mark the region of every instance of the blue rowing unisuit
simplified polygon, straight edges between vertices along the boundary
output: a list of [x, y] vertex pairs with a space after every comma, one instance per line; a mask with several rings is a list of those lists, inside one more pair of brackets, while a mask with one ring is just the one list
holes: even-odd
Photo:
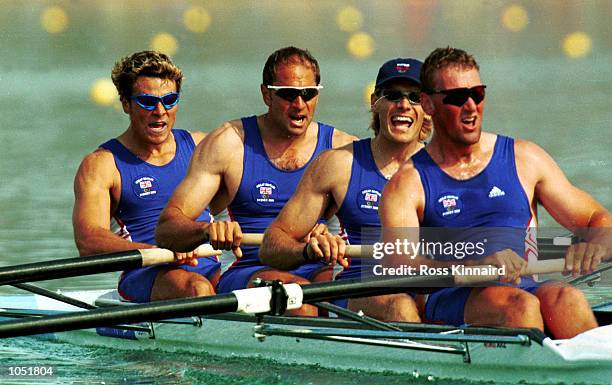
[[[159, 216], [178, 184], [185, 176], [195, 145], [190, 133], [184, 130], [172, 129], [176, 144], [176, 153], [173, 159], [168, 164], [159, 166], [148, 163], [140, 159], [131, 152], [116, 139], [112, 139], [104, 143], [100, 147], [108, 150], [113, 154], [116, 165], [121, 177], [122, 190], [115, 216], [127, 229], [132, 241], [155, 244], [155, 229]], [[210, 214], [208, 208], [199, 216], [198, 221], [210, 222]]]
[[353, 142], [353, 159], [350, 179], [345, 197], [336, 215], [347, 234], [350, 244], [369, 244], [378, 241], [379, 236], [380, 220], [378, 214], [379, 205], [383, 190], [388, 180], [381, 173], [375, 163], [371, 149], [371, 139], [368, 138]]
[[[288, 171], [279, 169], [270, 161], [266, 153], [260, 133], [256, 116], [242, 118], [244, 133], [244, 151], [242, 179], [236, 195], [228, 208], [231, 219], [238, 222], [244, 233], [263, 233], [276, 217], [293, 194], [308, 164], [321, 152], [332, 147], [334, 128], [322, 123], [318, 123], [317, 144], [311, 157], [305, 165], [297, 169]], [[243, 257], [232, 264], [222, 276], [217, 287], [218, 292], [225, 292], [246, 287], [252, 275], [267, 266], [261, 265], [258, 254], [259, 248], [252, 246], [242, 246]], [[326, 266], [321, 263], [303, 265], [297, 269], [290, 271], [307, 279], [320, 268]]]
[[[478, 259], [509, 247], [525, 259], [526, 230], [530, 224], [532, 217], [528, 198], [519, 180], [515, 162], [514, 139], [498, 135], [496, 141], [492, 157], [485, 169], [474, 177], [464, 180], [457, 180], [446, 174], [433, 160], [424, 148], [411, 158], [419, 174], [425, 195], [425, 207], [423, 219], [421, 223], [422, 229], [426, 227], [426, 235], [421, 237], [429, 241], [450, 241], [450, 244], [458, 245], [462, 242], [484, 242], [484, 252], [480, 254], [464, 255], [464, 259]], [[462, 325], [465, 321], [464, 312], [467, 301], [472, 291], [471, 287], [441, 288], [429, 295], [425, 307], [424, 318], [429, 322]], [[533, 294], [540, 285], [532, 279], [524, 276], [518, 288]], [[450, 260], [454, 258], [452, 254], [446, 255], [434, 254], [435, 259]]]
[[[438, 240], [442, 236], [448, 236], [451, 241], [484, 241], [484, 255], [473, 255], [474, 260], [510, 247], [520, 256], [524, 256], [526, 231], [532, 216], [528, 199], [518, 177], [515, 161], [513, 138], [498, 135], [491, 160], [484, 170], [474, 177], [464, 180], [456, 180], [440, 169], [424, 148], [411, 158], [419, 174], [425, 195], [425, 208], [421, 228], [454, 228], [441, 235], [442, 230], [427, 231], [427, 240]], [[436, 259], [450, 259], [453, 257], [436, 254]]]
[[[353, 142], [353, 159], [350, 178], [345, 197], [336, 215], [347, 234], [350, 244], [372, 244], [379, 241], [380, 232], [379, 205], [384, 187], [388, 181], [377, 167], [371, 150], [371, 139], [369, 138]], [[343, 279], [352, 278], [360, 278], [362, 274], [370, 275], [371, 271], [362, 271], [362, 258], [351, 258], [349, 268], [342, 271], [338, 277]]]
[[[161, 166], [152, 165], [140, 159], [131, 152], [116, 139], [112, 139], [99, 146], [108, 150], [113, 154], [116, 165], [121, 177], [121, 192], [119, 204], [114, 215], [118, 223], [126, 228], [130, 241], [155, 244], [155, 228], [160, 214], [177, 186], [186, 174], [191, 156], [195, 148], [195, 144], [190, 133], [184, 130], [174, 129], [172, 131], [176, 144], [175, 156], [168, 164]], [[152, 288], [158, 273], [163, 269], [172, 267], [199, 274], [209, 279], [219, 270], [220, 264], [216, 257], [200, 257], [197, 266], [163, 264], [155, 265], [124, 271], [120, 277], [118, 289], [123, 298], [136, 302], [144, 303], [150, 300]], [[207, 207], [204, 212], [197, 219], [209, 223], [212, 219]]]
[[[268, 158], [260, 134], [256, 116], [242, 118], [245, 138], [242, 180], [235, 197], [228, 207], [231, 218], [239, 223], [243, 233], [263, 233], [276, 217], [293, 194], [308, 164], [321, 152], [332, 147], [333, 127], [320, 123], [318, 132], [317, 143], [311, 158], [304, 166], [294, 170], [282, 170], [276, 167]], [[244, 256], [236, 265], [259, 263], [258, 247], [241, 247]]]

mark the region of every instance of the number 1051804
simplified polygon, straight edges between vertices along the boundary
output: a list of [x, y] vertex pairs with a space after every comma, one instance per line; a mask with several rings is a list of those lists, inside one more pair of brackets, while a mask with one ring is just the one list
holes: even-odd
[[8, 378], [23, 377], [49, 377], [54, 375], [55, 371], [53, 366], [39, 365], [2, 365], [0, 368], [0, 379], [10, 377]]

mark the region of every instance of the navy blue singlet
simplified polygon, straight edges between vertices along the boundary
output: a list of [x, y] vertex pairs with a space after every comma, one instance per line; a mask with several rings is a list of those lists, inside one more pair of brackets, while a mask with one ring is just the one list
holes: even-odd
[[378, 241], [380, 233], [380, 221], [378, 213], [379, 205], [383, 190], [388, 180], [383, 176], [375, 163], [371, 149], [371, 139], [368, 138], [353, 142], [353, 159], [350, 179], [345, 197], [336, 215], [347, 234], [350, 244], [370, 244]]
[[[116, 166], [120, 173], [122, 189], [118, 207], [114, 215], [116, 220], [122, 225], [126, 227], [132, 241], [155, 244], [155, 229], [159, 216], [178, 184], [185, 176], [195, 144], [191, 135], [188, 131], [177, 129], [172, 130], [176, 144], [176, 153], [174, 159], [167, 164], [162, 166], [153, 165], [143, 161], [131, 152], [116, 139], [112, 139], [99, 146], [108, 150], [113, 154]], [[197, 220], [210, 222], [211, 218], [208, 207]]]
[[[332, 147], [334, 128], [322, 123], [318, 123], [319, 127], [316, 146], [311, 158], [304, 166], [298, 169], [289, 171], [279, 169], [269, 160], [264, 147], [257, 122], [256, 116], [242, 118], [245, 139], [244, 144], [243, 173], [241, 182], [235, 197], [228, 208], [231, 219], [238, 222], [244, 233], [263, 233], [267, 227], [276, 217], [295, 191], [307, 165], [321, 152]], [[259, 265], [258, 247], [242, 246], [243, 257], [231, 266], [236, 267]]]
[[[369, 138], [353, 142], [353, 159], [350, 178], [345, 197], [336, 215], [347, 235], [350, 244], [372, 244], [379, 241], [380, 233], [379, 205], [384, 187], [388, 181], [376, 166], [371, 149], [371, 139]], [[360, 258], [351, 258], [349, 268], [342, 271], [336, 278], [341, 279], [352, 279], [371, 275], [374, 260], [368, 259], [364, 261]], [[346, 301], [336, 301], [336, 304], [346, 307]]]
[[[177, 186], [186, 174], [191, 156], [195, 148], [195, 144], [190, 133], [184, 130], [172, 129], [176, 145], [176, 152], [174, 158], [168, 164], [161, 166], [152, 165], [138, 158], [117, 140], [112, 139], [99, 146], [108, 150], [113, 154], [116, 166], [120, 173], [122, 189], [119, 204], [115, 213], [114, 218], [122, 228], [122, 236], [130, 241], [155, 244], [155, 228], [160, 214]], [[152, 265], [125, 271], [121, 275], [118, 286], [118, 290], [122, 297], [135, 302], [144, 303], [150, 301], [151, 293], [155, 280], [159, 272], [168, 267], [180, 269], [190, 272], [199, 274], [210, 280], [221, 267], [216, 257], [199, 257], [197, 266], [165, 264]], [[207, 207], [204, 212], [198, 217], [198, 221], [210, 222], [212, 218]]]
[[[514, 139], [498, 135], [491, 160], [482, 172], [468, 180], [456, 180], [440, 169], [424, 148], [412, 157], [415, 166], [419, 173], [425, 194], [425, 207], [423, 220], [420, 224], [422, 228], [455, 228], [443, 235], [447, 241], [484, 241], [484, 255], [472, 255], [475, 260], [506, 248], [512, 248], [518, 255], [525, 256], [526, 231], [532, 218], [529, 201], [517, 175], [514, 151]], [[432, 235], [443, 230], [426, 230], [429, 234], [426, 240], [436, 240]], [[437, 254], [433, 258], [449, 261], [453, 256]]]

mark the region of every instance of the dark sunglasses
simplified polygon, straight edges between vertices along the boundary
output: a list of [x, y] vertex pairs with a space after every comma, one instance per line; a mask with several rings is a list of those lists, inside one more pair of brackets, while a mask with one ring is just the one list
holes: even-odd
[[175, 92], [172, 92], [161, 96], [159, 96], [148, 94], [142, 94], [131, 96], [129, 99], [133, 100], [142, 108], [149, 111], [155, 110], [159, 102], [163, 105], [166, 110], [172, 109], [179, 101], [179, 93]]
[[271, 90], [274, 90], [276, 95], [285, 100], [291, 102], [295, 100], [299, 95], [306, 102], [312, 99], [318, 95], [320, 89], [324, 87], [320, 85], [314, 86], [301, 87], [281, 86], [276, 86], [268, 85], [267, 88]]
[[458, 88], [443, 90], [428, 92], [428, 94], [441, 94], [446, 95], [442, 101], [444, 104], [448, 104], [460, 107], [464, 105], [471, 96], [475, 104], [480, 104], [484, 100], [485, 96], [485, 91], [486, 85], [480, 85], [470, 88]]
[[404, 98], [408, 100], [410, 104], [415, 105], [420, 104], [421, 100], [420, 92], [407, 92], [396, 90], [390, 90], [388, 91], [383, 91], [381, 96], [385, 98], [391, 102], [397, 102]]

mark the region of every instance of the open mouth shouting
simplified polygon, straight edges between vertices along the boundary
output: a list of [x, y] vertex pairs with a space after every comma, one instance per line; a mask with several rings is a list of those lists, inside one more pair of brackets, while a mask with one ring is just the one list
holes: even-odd
[[157, 122], [152, 122], [148, 124], [148, 128], [153, 132], [155, 133], [159, 133], [163, 132], [166, 128], [167, 127], [167, 123], [164, 121], [155, 121]]
[[466, 128], [471, 129], [475, 129], [477, 121], [477, 116], [471, 116], [469, 117], [465, 117], [461, 119], [461, 122]]
[[293, 115], [289, 115], [290, 122], [292, 126], [298, 127], [302, 127], [306, 124], [307, 118], [307, 116], [302, 114], [291, 114]]

